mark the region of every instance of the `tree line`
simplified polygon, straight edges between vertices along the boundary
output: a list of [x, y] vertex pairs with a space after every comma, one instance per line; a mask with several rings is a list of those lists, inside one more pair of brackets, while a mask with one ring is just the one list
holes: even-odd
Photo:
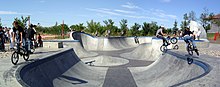
[[[77, 31], [85, 32], [93, 35], [100, 36], [105, 36], [108, 34], [111, 36], [154, 36], [157, 30], [160, 26], [154, 21], [147, 23], [149, 22], [144, 22], [141, 24], [135, 23], [130, 27], [128, 27], [128, 20], [124, 19], [123, 19], [118, 23], [121, 25], [117, 26], [116, 26], [114, 21], [112, 19], [108, 19], [103, 21], [104, 25], [100, 25], [102, 24], [100, 22], [96, 22], [93, 20], [87, 21], [85, 26], [84, 23], [81, 23], [68, 26], [67, 24], [59, 24], [59, 26], [57, 22], [54, 26], [49, 27], [45, 27], [38, 25], [35, 27], [37, 31], [37, 32], [47, 34], [54, 34], [58, 35], [62, 33], [62, 29], [64, 30], [64, 34], [67, 34], [70, 30]], [[212, 16], [213, 18], [214, 14], [209, 12], [207, 8], [204, 8], [204, 10], [201, 14], [199, 18], [196, 17], [196, 13], [193, 11], [188, 12], [190, 13], [185, 13], [183, 16], [183, 22], [182, 20], [180, 24], [180, 28], [181, 29], [177, 28], [178, 24], [179, 23], [175, 20], [173, 24], [173, 28], [168, 28], [164, 31], [167, 32], [169, 34], [182, 30], [186, 27], [189, 27], [189, 23], [191, 20], [194, 21], [199, 21], [199, 23], [203, 26], [206, 31], [211, 29], [211, 23], [217, 23], [220, 27], [220, 22], [215, 20], [216, 21], [212, 21]], [[30, 18], [29, 16], [27, 17], [23, 17], [23, 16], [20, 18], [15, 18], [15, 21], [18, 21], [21, 26], [25, 28], [27, 25], [27, 23]], [[0, 24], [2, 24], [1, 22], [0, 20]]]

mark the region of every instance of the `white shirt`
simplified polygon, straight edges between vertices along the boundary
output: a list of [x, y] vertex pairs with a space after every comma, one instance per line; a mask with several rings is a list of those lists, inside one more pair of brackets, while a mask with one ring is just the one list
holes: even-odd
[[157, 30], [156, 35], [157, 37], [157, 35], [161, 35], [162, 33], [161, 34], [162, 30], [161, 28]]
[[199, 31], [197, 32], [197, 36], [201, 36], [199, 35], [203, 32]]

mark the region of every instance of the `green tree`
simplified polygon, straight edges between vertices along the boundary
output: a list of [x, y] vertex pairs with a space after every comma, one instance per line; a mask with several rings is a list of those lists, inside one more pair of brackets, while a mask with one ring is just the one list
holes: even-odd
[[211, 18], [215, 15], [213, 13], [209, 13], [208, 9], [206, 8], [203, 9], [205, 10], [201, 13], [200, 18], [200, 22], [203, 27], [206, 31], [206, 32], [211, 29], [210, 23], [211, 25]]
[[0, 19], [0, 26], [2, 26], [1, 17]]
[[95, 32], [98, 32], [100, 36], [102, 33], [103, 35], [102, 31], [103, 33], [103, 29], [100, 23], [101, 22], [94, 22], [92, 19], [89, 23], [87, 20], [87, 29], [85, 30], [86, 32], [91, 34], [95, 34]]
[[97, 28], [97, 32], [98, 36], [104, 36], [105, 31], [106, 31], [104, 27], [100, 25], [97, 25], [100, 27]]
[[172, 33], [172, 28], [167, 28], [165, 31], [165, 33], [170, 34]]
[[196, 21], [197, 20], [196, 15], [197, 14], [193, 11], [191, 11], [190, 13], [189, 11], [189, 16], [188, 17], [189, 21]]
[[182, 30], [189, 25], [189, 23], [188, 18], [189, 20], [187, 13], [185, 13], [183, 17], [184, 20], [181, 22], [180, 27], [181, 25], [181, 30]]
[[120, 22], [121, 35], [121, 36], [125, 36], [128, 30], [127, 24], [127, 20], [126, 19], [122, 19]]
[[157, 24], [157, 22], [152, 21], [150, 24], [150, 34], [148, 35], [152, 35], [151, 36], [156, 34], [157, 29], [159, 28]]
[[82, 24], [84, 23], [78, 23], [80, 24], [72, 25], [71, 24], [70, 28], [76, 31], [83, 31], [86, 27]]
[[137, 23], [135, 23], [131, 28], [131, 32], [132, 36], [137, 36], [139, 32], [139, 28], [142, 26]]
[[30, 16], [24, 17], [25, 16], [21, 16], [21, 19], [17, 18], [13, 19], [16, 21], [17, 21], [20, 26], [24, 28], [26, 27], [28, 20], [29, 22]]
[[150, 30], [150, 23], [148, 23], [144, 22], [142, 26], [142, 35], [145, 36], [149, 34]]
[[117, 29], [115, 29], [116, 27], [114, 25], [114, 21], [113, 23], [112, 19], [107, 19], [109, 20], [105, 20], [103, 21], [105, 25], [104, 27], [105, 27], [107, 31], [110, 31], [110, 35], [111, 35], [115, 33], [116, 33]]
[[175, 19], [173, 30], [173, 32], [177, 32], [178, 31], [177, 24], [178, 23]]

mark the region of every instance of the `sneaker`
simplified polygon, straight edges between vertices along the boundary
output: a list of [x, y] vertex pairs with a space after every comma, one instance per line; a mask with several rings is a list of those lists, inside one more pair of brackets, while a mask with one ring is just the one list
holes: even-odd
[[198, 48], [197, 50], [196, 48], [194, 49], [197, 55], [199, 56]]
[[33, 52], [29, 51], [28, 50], [29, 54], [33, 54]]

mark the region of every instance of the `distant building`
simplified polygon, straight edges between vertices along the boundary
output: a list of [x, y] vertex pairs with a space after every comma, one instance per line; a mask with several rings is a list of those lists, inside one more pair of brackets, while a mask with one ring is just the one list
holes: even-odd
[[[210, 33], [215, 33], [220, 31], [220, 26], [219, 26], [213, 22], [211, 24], [211, 29], [207, 32]], [[219, 20], [220, 22], [220, 14], [214, 16], [213, 15], [212, 20]]]

